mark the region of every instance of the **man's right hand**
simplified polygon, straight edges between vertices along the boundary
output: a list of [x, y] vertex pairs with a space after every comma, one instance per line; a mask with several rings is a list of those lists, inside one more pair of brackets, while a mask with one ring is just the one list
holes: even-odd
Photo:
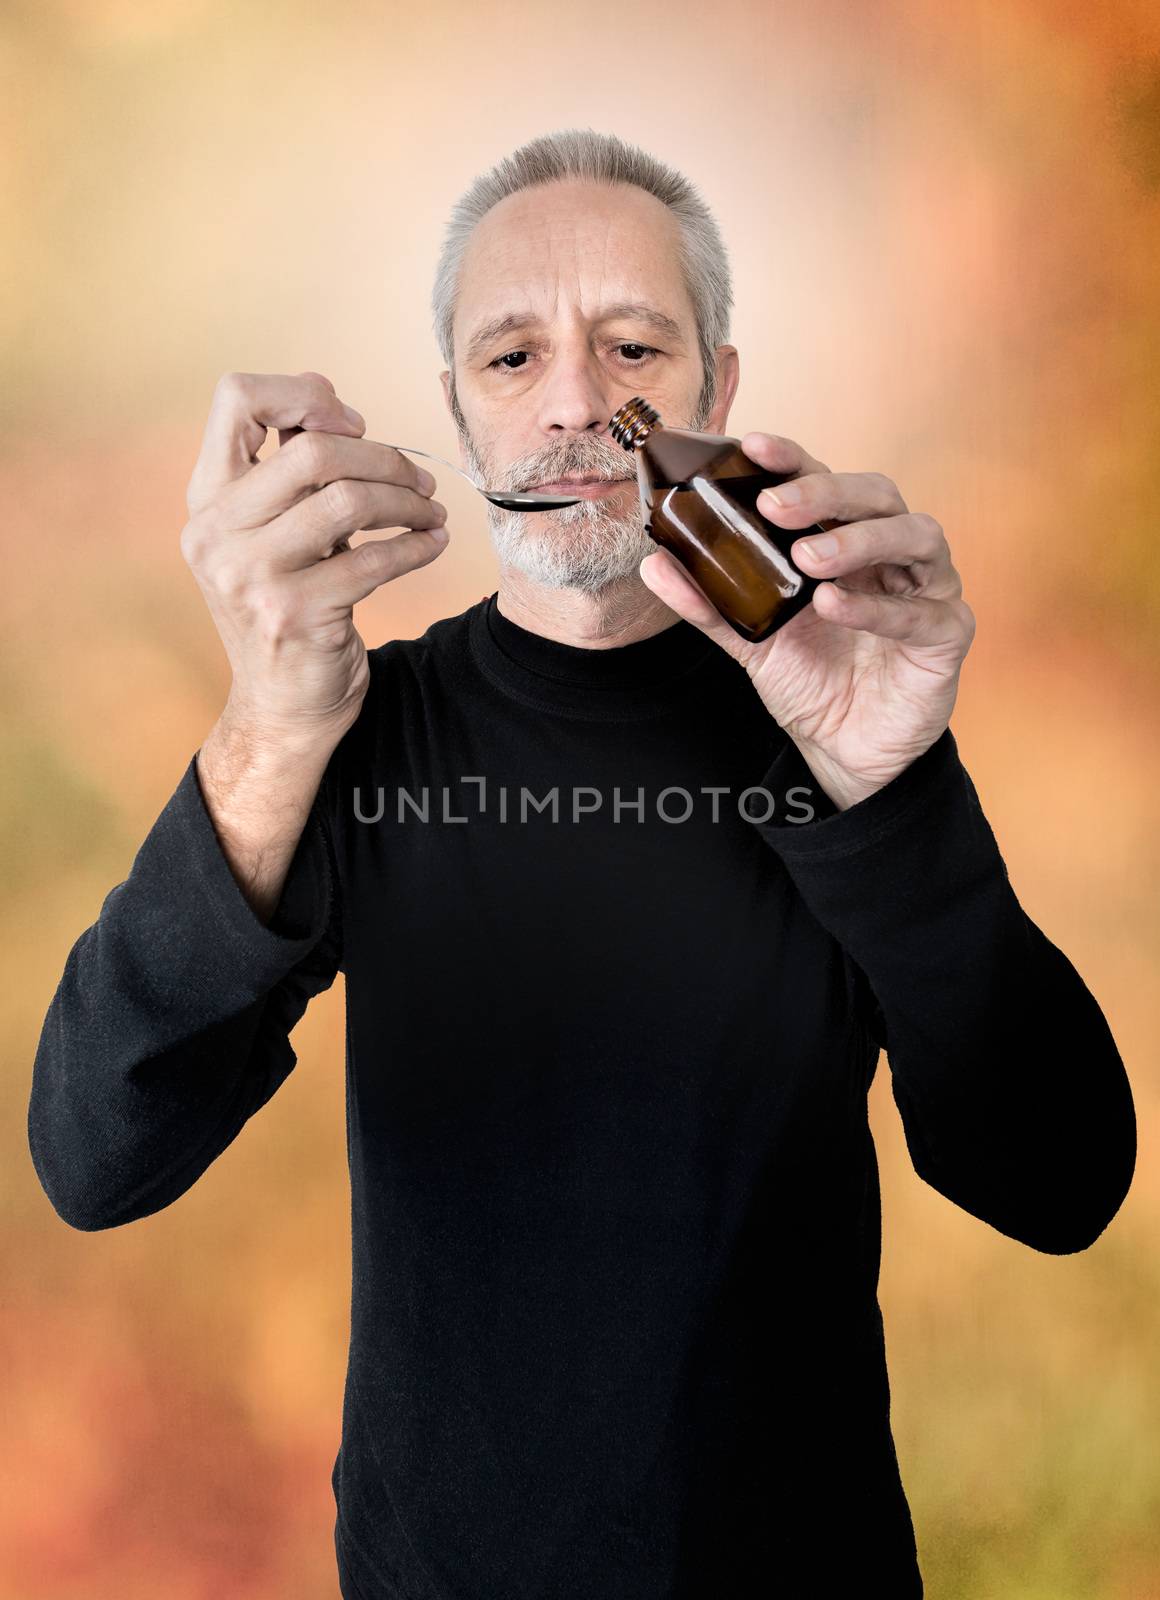
[[[365, 439], [363, 418], [339, 401], [329, 380], [312, 371], [293, 376], [231, 373], [220, 378], [186, 499], [190, 517], [181, 535], [181, 550], [205, 596], [232, 666], [229, 717], [254, 737], [289, 752], [335, 745], [356, 718], [370, 680], [366, 649], [353, 623], [353, 605], [381, 585], [433, 560], [446, 545], [445, 508], [430, 497], [436, 480], [390, 446]], [[353, 531], [398, 528], [409, 530], [390, 539], [366, 541], [352, 550], [345, 540]], [[279, 429], [280, 449], [264, 461], [255, 459], [270, 427]]]

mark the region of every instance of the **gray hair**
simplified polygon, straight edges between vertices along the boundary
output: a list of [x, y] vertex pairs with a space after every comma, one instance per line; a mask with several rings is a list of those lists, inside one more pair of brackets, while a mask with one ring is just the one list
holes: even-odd
[[534, 138], [478, 177], [453, 207], [438, 262], [432, 295], [433, 329], [454, 390], [453, 320], [463, 257], [473, 229], [492, 207], [508, 196], [534, 186], [569, 179], [636, 186], [660, 200], [676, 217], [680, 230], [679, 261], [694, 307], [704, 379], [695, 423], [704, 422], [716, 394], [715, 348], [729, 341], [729, 318], [733, 301], [730, 269], [724, 243], [714, 218], [690, 181], [636, 146], [628, 145], [615, 136], [588, 129], [567, 129]]

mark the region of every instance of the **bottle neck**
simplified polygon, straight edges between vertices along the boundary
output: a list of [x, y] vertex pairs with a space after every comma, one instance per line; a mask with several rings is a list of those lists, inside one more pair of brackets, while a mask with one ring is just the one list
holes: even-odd
[[645, 425], [634, 441], [632, 447], [634, 454], [643, 443], [656, 433], [663, 431], [665, 425], [658, 418], [656, 421]]
[[643, 440], [660, 425], [661, 420], [658, 413], [639, 395], [622, 405], [612, 416], [609, 427], [612, 438], [631, 454]]

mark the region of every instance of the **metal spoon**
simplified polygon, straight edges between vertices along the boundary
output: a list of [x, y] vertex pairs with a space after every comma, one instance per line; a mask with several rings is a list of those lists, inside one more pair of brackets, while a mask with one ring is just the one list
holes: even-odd
[[530, 492], [503, 492], [481, 488], [467, 472], [449, 461], [417, 448], [393, 445], [389, 446], [405, 453], [415, 454], [438, 461], [459, 473], [488, 500], [502, 508], [515, 511], [546, 511], [563, 508], [578, 503], [582, 497], [570, 497]]

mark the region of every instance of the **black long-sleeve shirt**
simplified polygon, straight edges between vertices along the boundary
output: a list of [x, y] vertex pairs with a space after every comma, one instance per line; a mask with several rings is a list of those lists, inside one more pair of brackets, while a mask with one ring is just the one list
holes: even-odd
[[1128, 1078], [1099, 1006], [1069, 961], [1022, 911], [950, 729], [883, 790], [838, 813], [734, 661], [685, 621], [625, 647], [594, 651], [547, 640], [502, 617], [492, 597], [410, 639], [371, 650], [371, 684], [359, 719], [333, 754], [270, 925], [251, 912], [220, 849], [192, 761], [121, 883], [73, 947], [47, 1016], [34, 1068], [27, 1132], [38, 1176], [59, 1216], [78, 1229], [110, 1228], [156, 1212], [182, 1196], [286, 1079], [297, 1059], [287, 1037], [313, 994], [346, 977], [348, 1142], [354, 1255], [349, 1365], [334, 1482], [339, 1576], [346, 1600], [722, 1600], [880, 1592], [902, 1600], [923, 1594], [911, 1519], [896, 1463], [879, 1301], [880, 1202], [866, 1096], [884, 1045], [909, 1152], [918, 1176], [985, 1223], [1041, 1252], [1084, 1250], [1116, 1215], [1135, 1170], [1135, 1115]]

